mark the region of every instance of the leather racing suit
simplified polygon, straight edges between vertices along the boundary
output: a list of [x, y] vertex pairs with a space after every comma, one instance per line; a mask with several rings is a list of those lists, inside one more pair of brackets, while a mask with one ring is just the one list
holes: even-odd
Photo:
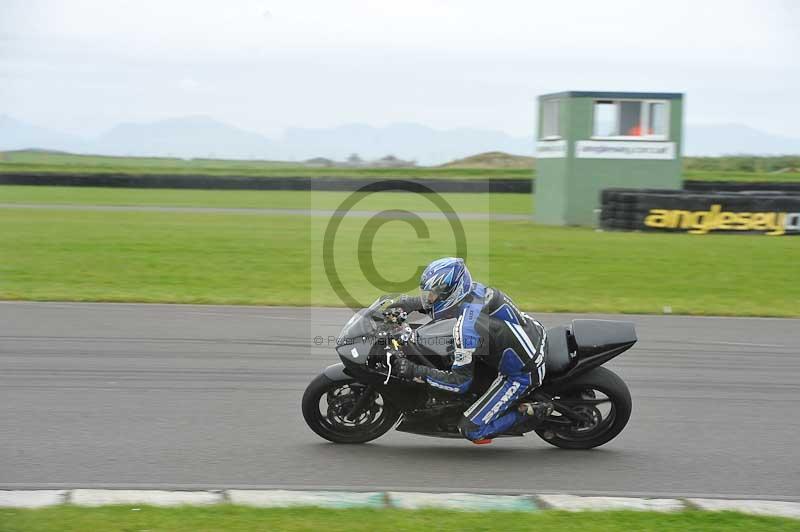
[[[545, 375], [544, 350], [546, 335], [544, 327], [528, 315], [519, 311], [510, 298], [499, 290], [487, 287], [479, 283], [473, 283], [471, 291], [460, 303], [449, 308], [437, 311], [435, 307], [429, 310], [433, 320], [457, 318], [453, 331], [455, 358], [449, 371], [419, 365], [415, 367], [416, 376], [423, 379], [430, 386], [462, 394], [468, 391], [473, 379], [475, 360], [479, 357], [490, 366], [498, 369], [498, 376], [489, 388], [463, 415], [459, 423], [461, 434], [472, 441], [485, 439], [509, 430], [523, 418], [522, 414], [510, 406], [531, 389], [541, 385]], [[403, 296], [392, 305], [407, 311], [426, 312], [419, 297]]]

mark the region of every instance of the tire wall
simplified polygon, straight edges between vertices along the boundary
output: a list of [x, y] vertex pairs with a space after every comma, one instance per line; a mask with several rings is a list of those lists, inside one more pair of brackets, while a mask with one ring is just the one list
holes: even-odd
[[606, 189], [601, 194], [600, 227], [607, 230], [678, 232], [697, 234], [719, 233], [748, 234], [763, 234], [773, 236], [800, 235], [800, 191], [794, 195], [776, 191], [734, 192], [697, 192], [682, 190]]
[[800, 182], [748, 182], [726, 181], [708, 181], [686, 180], [683, 183], [683, 189], [687, 191], [705, 193], [744, 192], [784, 192], [790, 194], [800, 194]]
[[[334, 177], [259, 177], [237, 176], [173, 175], [88, 174], [58, 174], [9, 173], [0, 175], [0, 185], [36, 185], [138, 188], [197, 189], [224, 190], [281, 190], [354, 191], [365, 185], [386, 179]], [[532, 193], [532, 180], [524, 179], [490, 179], [458, 180], [414, 178], [408, 180], [425, 186], [438, 193], [456, 192], [477, 193]]]

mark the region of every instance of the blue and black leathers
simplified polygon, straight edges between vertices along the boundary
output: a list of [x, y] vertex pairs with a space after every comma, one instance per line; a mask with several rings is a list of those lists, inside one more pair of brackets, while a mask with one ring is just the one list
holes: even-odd
[[[498, 290], [486, 287], [479, 283], [473, 283], [471, 291], [459, 304], [437, 311], [436, 306], [431, 309], [432, 319], [458, 318], [453, 332], [455, 352], [454, 361], [449, 371], [419, 365], [414, 367], [414, 375], [434, 387], [458, 393], [467, 393], [472, 382], [476, 357], [480, 357], [488, 365], [498, 369], [498, 377], [482, 397], [465, 412], [459, 424], [462, 435], [473, 441], [490, 437], [508, 430], [522, 419], [522, 415], [510, 406], [532, 388], [540, 385], [544, 377], [544, 354], [545, 332], [541, 324], [518, 310], [510, 298]], [[397, 302], [406, 310], [423, 310], [414, 298], [406, 297]]]
[[498, 377], [487, 390], [464, 414], [459, 424], [462, 434], [470, 440], [477, 440], [491, 437], [509, 430], [521, 420], [523, 415], [511, 406], [531, 389], [540, 385], [544, 377], [544, 351], [545, 335], [543, 327], [533, 319], [523, 315], [524, 321], [519, 324], [481, 314], [475, 324], [476, 330], [483, 341], [473, 356], [480, 357], [489, 365], [498, 369]]

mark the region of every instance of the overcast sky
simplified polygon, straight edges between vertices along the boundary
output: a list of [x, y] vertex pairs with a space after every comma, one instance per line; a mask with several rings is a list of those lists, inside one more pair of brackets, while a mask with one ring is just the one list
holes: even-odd
[[538, 1], [406, 0], [386, 1], [324, 0], [320, 1], [84, 0], [0, 0], [0, 113], [39, 125], [90, 136], [124, 121], [142, 122], [187, 115], [207, 115], [249, 130], [275, 136], [287, 127], [326, 127], [356, 122], [380, 126], [395, 122], [416, 122], [442, 129], [465, 127], [502, 130], [514, 135], [531, 134], [536, 94], [564, 90], [621, 90], [686, 92], [689, 124], [742, 123], [773, 133], [800, 138], [800, 2], [789, 0], [735, 1]]

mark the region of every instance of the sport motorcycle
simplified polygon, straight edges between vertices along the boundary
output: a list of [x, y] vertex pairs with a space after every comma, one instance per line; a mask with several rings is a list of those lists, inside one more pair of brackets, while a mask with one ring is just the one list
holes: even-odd
[[[416, 323], [408, 321], [406, 313], [395, 309], [385, 310], [386, 295], [350, 318], [336, 339], [335, 348], [341, 362], [327, 367], [307, 386], [302, 401], [302, 413], [309, 427], [322, 438], [337, 443], [364, 443], [376, 439], [395, 427], [397, 431], [443, 438], [462, 438], [457, 426], [462, 413], [483, 394], [497, 376], [497, 371], [476, 357], [472, 384], [466, 394], [459, 394], [399, 378], [391, 370], [398, 357], [406, 357], [413, 362], [447, 370], [452, 364], [454, 351], [453, 332], [456, 318]], [[545, 344], [545, 377], [542, 384], [508, 407], [515, 408], [518, 403], [532, 401], [550, 403], [553, 411], [541, 420], [528, 421], [494, 437], [518, 437], [532, 431], [549, 444], [566, 449], [589, 449], [608, 443], [623, 430], [630, 418], [632, 405], [628, 387], [619, 376], [602, 365], [632, 347], [638, 339], [632, 322], [592, 319], [575, 319], [568, 324], [547, 329]]]

